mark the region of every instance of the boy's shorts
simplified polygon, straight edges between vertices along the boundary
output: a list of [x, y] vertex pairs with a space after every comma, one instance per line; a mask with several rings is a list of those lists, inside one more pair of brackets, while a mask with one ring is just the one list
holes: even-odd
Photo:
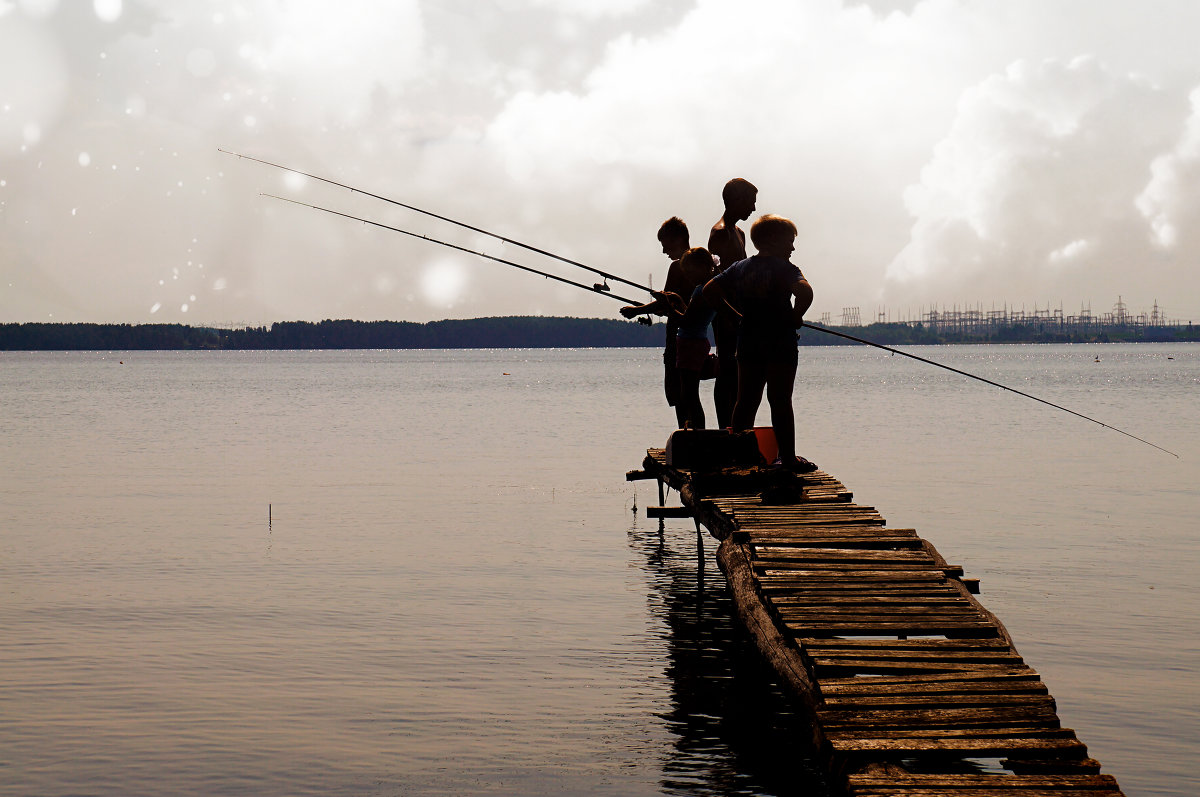
[[680, 370], [701, 371], [711, 348], [707, 338], [689, 338], [677, 337], [676, 366]]

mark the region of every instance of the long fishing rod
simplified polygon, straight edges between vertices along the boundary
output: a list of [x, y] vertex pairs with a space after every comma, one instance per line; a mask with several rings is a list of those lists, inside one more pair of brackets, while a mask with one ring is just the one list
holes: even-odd
[[[519, 247], [586, 270], [601, 276], [606, 280], [612, 280], [642, 290], [650, 292], [650, 288], [615, 275], [542, 249], [436, 213], [384, 196], [363, 190], [340, 182], [266, 160], [218, 148], [219, 152], [295, 173], [402, 207], [499, 240], [505, 243]], [[595, 287], [597, 292], [609, 292], [607, 283], [597, 283]], [[629, 300], [621, 299], [632, 304]]]
[[906, 352], [851, 335], [835, 331], [821, 326], [805, 323], [804, 327], [904, 356], [968, 377], [1039, 402], [1092, 422], [1179, 458], [1178, 454], [1123, 430], [1062, 406], [988, 379]]
[[494, 256], [434, 238], [360, 217], [312, 204], [263, 192], [262, 195], [361, 222], [423, 240], [466, 253], [474, 255], [570, 285], [629, 304], [637, 304], [634, 300], [619, 296], [597, 285], [591, 286]]
[[[419, 212], [575, 266], [653, 294], [652, 289], [541, 249], [487, 231], [480, 228], [341, 183], [260, 159], [220, 149], [221, 152], [290, 171]], [[1178, 454], [1137, 436], [1091, 417], [1016, 389], [943, 364], [867, 340], [812, 324], [803, 324], [808, 328], [911, 358], [1008, 391], [1047, 405], [1097, 424], [1179, 458]], [[266, 194], [271, 197], [316, 209], [408, 235], [491, 260], [613, 298], [628, 304], [638, 304], [633, 300], [613, 294], [606, 284], [598, 283], [590, 286], [506, 260], [398, 228], [292, 199]], [[639, 319], [643, 324], [650, 319]]]

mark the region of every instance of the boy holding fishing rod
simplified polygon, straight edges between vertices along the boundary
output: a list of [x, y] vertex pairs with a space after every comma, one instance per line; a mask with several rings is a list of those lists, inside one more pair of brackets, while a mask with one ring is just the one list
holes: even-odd
[[803, 324], [803, 315], [813, 302], [813, 290], [799, 269], [789, 261], [798, 232], [794, 223], [783, 217], [768, 214], [761, 217], [751, 226], [750, 237], [759, 253], [730, 265], [704, 286], [701, 295], [710, 306], [718, 307], [727, 301], [742, 314], [736, 347], [738, 392], [732, 419], [733, 431], [752, 429], [765, 387], [782, 468], [802, 473], [814, 471], [816, 466], [795, 454], [795, 426], [792, 396], [798, 359], [795, 330]]
[[677, 320], [670, 313], [670, 304], [665, 294], [690, 297], [697, 284], [686, 279], [680, 266], [680, 260], [690, 247], [690, 235], [685, 222], [677, 217], [671, 217], [662, 223], [657, 234], [663, 252], [671, 261], [662, 292], [650, 292], [655, 299], [647, 304], [623, 306], [620, 311], [623, 316], [631, 319], [640, 315], [651, 314], [667, 316], [664, 357], [664, 390], [668, 405], [674, 408], [680, 428], [684, 427], [685, 415], [680, 403], [680, 381], [676, 366], [676, 344]]
[[678, 378], [677, 415], [681, 428], [704, 429], [706, 421], [699, 391], [700, 382], [705, 378], [712, 378], [709, 354], [711, 347], [708, 337], [708, 328], [716, 313], [701, 297], [703, 287], [712, 276], [714, 269], [714, 258], [705, 248], [699, 247], [687, 250], [677, 263], [683, 282], [694, 286], [687, 298], [675, 292], [655, 292], [656, 300], [665, 303], [665, 314], [676, 326], [676, 352], [675, 371]]

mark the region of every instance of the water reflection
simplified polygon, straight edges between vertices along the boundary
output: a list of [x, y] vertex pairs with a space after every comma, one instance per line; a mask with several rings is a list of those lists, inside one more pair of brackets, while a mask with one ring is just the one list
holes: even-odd
[[806, 723], [793, 712], [770, 667], [763, 660], [749, 637], [736, 620], [723, 575], [715, 563], [715, 541], [704, 534], [704, 556], [698, 560], [695, 528], [640, 526], [635, 518], [628, 534], [631, 547], [644, 558], [652, 614], [662, 620], [670, 693], [670, 709], [661, 716], [675, 741], [663, 763], [662, 784], [664, 794], [695, 795], [826, 795], [831, 793], [809, 749]]

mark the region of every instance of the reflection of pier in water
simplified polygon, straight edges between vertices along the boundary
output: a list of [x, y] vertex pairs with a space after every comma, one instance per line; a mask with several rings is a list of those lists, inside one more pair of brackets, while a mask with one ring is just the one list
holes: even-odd
[[799, 716], [811, 721], [803, 738], [833, 774], [833, 784], [858, 797], [950, 797], [1061, 795], [1120, 797], [1120, 789], [1070, 729], [1061, 727], [1054, 700], [1036, 672], [1023, 661], [1002, 623], [973, 597], [979, 586], [910, 529], [890, 529], [874, 507], [856, 505], [843, 484], [821, 471], [799, 478], [755, 468], [694, 474], [668, 465], [664, 450], [650, 449], [642, 470], [629, 473], [628, 479], [655, 478], [681, 491], [684, 507], [674, 511], [656, 508], [655, 514], [692, 515], [722, 542], [717, 554], [737, 616], [784, 685]]
[[644, 557], [651, 590], [648, 599], [663, 604], [655, 614], [664, 617], [671, 695], [670, 709], [661, 716], [675, 741], [663, 765], [662, 785], [665, 793], [685, 795], [803, 794], [819, 797], [828, 793], [819, 764], [808, 755], [808, 723], [795, 713], [747, 634], [736, 621], [722, 576], [711, 558], [697, 566], [694, 531], [690, 528], [639, 528], [636, 519], [629, 533], [630, 546]]

